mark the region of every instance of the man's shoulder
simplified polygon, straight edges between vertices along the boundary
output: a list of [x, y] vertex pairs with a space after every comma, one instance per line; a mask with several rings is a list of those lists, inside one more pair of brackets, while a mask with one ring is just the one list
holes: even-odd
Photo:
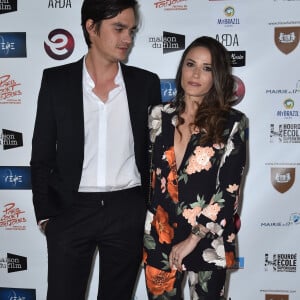
[[82, 57], [81, 59], [77, 60], [77, 61], [65, 64], [60, 65], [47, 68], [44, 69], [44, 72], [47, 73], [53, 73], [70, 72], [68, 71], [73, 70], [77, 68], [78, 68], [82, 69], [83, 59]]
[[159, 76], [155, 73], [149, 70], [144, 69], [139, 67], [128, 65], [126, 65], [122, 63], [121, 65], [122, 71], [128, 73], [133, 74], [137, 76], [148, 77], [156, 77]]

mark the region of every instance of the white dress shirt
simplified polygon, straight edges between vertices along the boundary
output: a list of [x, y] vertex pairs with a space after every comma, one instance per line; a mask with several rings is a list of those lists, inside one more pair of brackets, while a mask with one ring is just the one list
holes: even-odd
[[83, 96], [84, 118], [84, 157], [82, 175], [79, 190], [81, 192], [105, 192], [125, 189], [141, 185], [140, 175], [136, 165], [134, 151], [134, 143], [130, 118], [126, 91], [120, 65], [115, 80], [117, 87], [110, 91], [108, 97], [107, 101], [103, 102], [93, 91], [95, 85], [87, 70], [84, 61], [83, 68]]

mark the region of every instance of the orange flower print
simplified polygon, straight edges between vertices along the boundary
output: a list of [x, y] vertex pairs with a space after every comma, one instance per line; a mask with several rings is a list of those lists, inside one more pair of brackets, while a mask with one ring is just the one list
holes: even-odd
[[217, 217], [218, 214], [221, 208], [218, 203], [211, 201], [210, 204], [203, 209], [202, 214], [207, 217], [213, 221], [216, 221]]
[[155, 185], [156, 175], [155, 171], [152, 171], [151, 186], [151, 187], [154, 191]]
[[239, 189], [239, 185], [236, 184], [230, 185], [230, 183], [226, 190], [230, 193], [234, 193], [235, 192]]
[[194, 155], [193, 155], [189, 158], [188, 165], [186, 169], [186, 173], [190, 175], [196, 172], [200, 172], [204, 170], [208, 171], [211, 167], [212, 166], [210, 160], [211, 156], [212, 158], [215, 152], [212, 147], [205, 147], [197, 146], [195, 150], [194, 151]]
[[176, 270], [172, 270], [171, 272], [167, 272], [162, 270], [157, 269], [149, 265], [146, 265], [145, 271], [147, 287], [148, 288], [150, 293], [156, 296], [161, 295], [165, 292], [169, 292], [173, 290], [175, 281]]
[[234, 266], [235, 262], [235, 257], [234, 252], [225, 252], [226, 262], [226, 266], [229, 268], [233, 266]]
[[233, 233], [232, 233], [228, 236], [227, 241], [227, 242], [231, 243], [235, 240], [235, 236], [237, 236]]
[[168, 174], [167, 181], [167, 189], [170, 196], [172, 200], [176, 203], [178, 202], [178, 178], [176, 164], [175, 156], [174, 147], [170, 147], [166, 152], [165, 150], [165, 157], [169, 165], [170, 169], [170, 173]]
[[161, 189], [162, 193], [165, 193], [166, 189], [166, 179], [167, 178], [163, 177], [161, 179]]
[[169, 218], [167, 212], [159, 205], [157, 208], [157, 210], [152, 222], [152, 224], [156, 229], [157, 232], [159, 236], [159, 242], [162, 243], [170, 244], [174, 236], [174, 229], [170, 226], [168, 222]]
[[193, 226], [197, 225], [196, 218], [200, 216], [202, 209], [200, 206], [197, 206], [191, 209], [184, 209], [182, 214], [184, 218], [188, 220], [188, 223], [192, 225]]

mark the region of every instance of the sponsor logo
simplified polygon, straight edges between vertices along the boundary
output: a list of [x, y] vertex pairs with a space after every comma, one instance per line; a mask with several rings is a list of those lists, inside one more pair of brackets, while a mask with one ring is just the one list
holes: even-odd
[[283, 193], [287, 192], [293, 185], [295, 180], [295, 168], [278, 168], [272, 167], [271, 170], [271, 181], [273, 186], [278, 192]]
[[3, 150], [7, 150], [23, 146], [23, 137], [22, 133], [9, 130], [5, 129], [2, 129], [2, 135], [0, 132], [0, 145], [4, 146], [3, 147]]
[[275, 27], [274, 34], [274, 36], [275, 44], [279, 50], [285, 54], [289, 54], [290, 53], [298, 46], [299, 40], [300, 31], [300, 27]]
[[67, 30], [61, 29], [55, 29], [49, 33], [48, 38], [49, 39], [44, 42], [44, 48], [47, 54], [52, 58], [56, 60], [63, 60], [67, 58], [72, 54], [74, 49], [75, 43], [73, 36]]
[[288, 295], [276, 294], [266, 294], [265, 296], [265, 300], [289, 300], [289, 296]]
[[71, 8], [72, 5], [71, 0], [49, 0], [48, 7], [49, 8]]
[[289, 124], [270, 124], [270, 143], [272, 143], [276, 141], [280, 143], [300, 143], [300, 124], [295, 124], [291, 123]]
[[2, 269], [6, 269], [8, 274], [9, 273], [21, 271], [27, 270], [27, 258], [25, 257], [9, 253], [7, 253], [7, 257], [3, 258], [0, 257], [0, 270]]
[[36, 290], [32, 289], [18, 288], [12, 288], [0, 287], [0, 299], [5, 300], [36, 300]]
[[25, 57], [27, 56], [26, 49], [26, 33], [24, 32], [9, 32], [11, 33], [0, 32], [0, 58], [10, 58]]
[[3, 189], [13, 190], [18, 189], [16, 190], [23, 189], [31, 189], [31, 182], [30, 167], [18, 166], [0, 166], [0, 190]]
[[13, 79], [12, 80], [11, 75], [5, 74], [7, 75], [1, 75], [0, 78], [0, 104], [20, 104], [22, 100], [18, 97], [22, 95], [22, 91], [20, 89], [21, 84], [17, 82]]
[[270, 89], [266, 89], [266, 94], [277, 95], [278, 95], [299, 94], [300, 92], [300, 80], [298, 80], [294, 88], [285, 88], [277, 89], [279, 88], [273, 89], [275, 88]]
[[155, 1], [154, 4], [155, 8], [165, 8], [163, 9], [167, 11], [182, 10], [187, 10], [188, 7], [186, 3], [187, 3], [187, 0], [158, 0], [160, 1]]
[[235, 75], [233, 75], [234, 79], [234, 96], [230, 101], [231, 105], [236, 105], [241, 102], [244, 97], [245, 93], [245, 86], [243, 82], [240, 78]]
[[226, 6], [223, 11], [225, 18], [218, 18], [217, 23], [219, 25], [223, 25], [226, 27], [232, 27], [235, 25], [239, 25], [240, 23], [240, 22], [239, 18], [234, 17], [235, 15], [235, 10], [233, 6]]
[[172, 100], [173, 100], [177, 93], [177, 91], [175, 83], [175, 79], [161, 79], [160, 82], [161, 89], [161, 93], [162, 101], [164, 102], [168, 102]]
[[0, 14], [3, 14], [17, 11], [17, 0], [0, 0]]
[[221, 43], [226, 47], [233, 46], [231, 47], [235, 47], [239, 46], [238, 34], [233, 34], [225, 33], [223, 34], [217, 34], [216, 36], [216, 40], [217, 40]]
[[229, 268], [232, 269], [244, 269], [245, 263], [245, 261], [244, 257], [239, 257], [235, 258], [235, 264], [231, 267]]
[[0, 227], [4, 228], [7, 230], [25, 230], [26, 228], [25, 224], [27, 220], [24, 216], [25, 212], [17, 207], [15, 203], [9, 203], [5, 204], [2, 211], [2, 215], [0, 215]]
[[275, 220], [265, 222], [261, 222], [260, 226], [264, 228], [275, 228], [284, 227], [288, 227], [300, 224], [300, 213], [296, 212], [295, 213], [291, 213], [287, 221], [277, 221], [279, 220], [273, 221]]
[[286, 119], [291, 119], [295, 117], [299, 117], [300, 115], [300, 111], [296, 110], [294, 110], [294, 107], [295, 103], [293, 99], [292, 98], [288, 98], [284, 100], [283, 103], [284, 110], [279, 110], [276, 112], [276, 116], [279, 117]]
[[271, 269], [275, 272], [296, 272], [297, 270], [297, 253], [276, 254], [271, 255], [267, 253], [265, 255], [265, 271], [269, 271], [271, 267]]
[[230, 56], [230, 60], [232, 68], [233, 67], [241, 67], [245, 66], [246, 62], [246, 52], [244, 51], [228, 51], [228, 52]]
[[152, 48], [156, 48], [163, 49], [164, 54], [177, 51], [184, 50], [185, 48], [185, 35], [178, 34], [164, 31], [163, 36], [157, 37], [150, 37], [148, 41], [151, 44]]

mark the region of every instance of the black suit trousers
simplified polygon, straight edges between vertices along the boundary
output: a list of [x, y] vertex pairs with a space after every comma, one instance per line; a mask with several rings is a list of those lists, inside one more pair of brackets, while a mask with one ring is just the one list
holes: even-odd
[[142, 258], [142, 249], [146, 202], [140, 187], [115, 192], [99, 193], [78, 193], [78, 198], [74, 200], [74, 204], [69, 210], [54, 218], [50, 219], [46, 227], [46, 235], [48, 251], [48, 287], [47, 300], [63, 300], [67, 299], [78, 300], [85, 300], [88, 292], [88, 284], [94, 257], [97, 250], [99, 251], [99, 286], [97, 300], [131, 300]]

